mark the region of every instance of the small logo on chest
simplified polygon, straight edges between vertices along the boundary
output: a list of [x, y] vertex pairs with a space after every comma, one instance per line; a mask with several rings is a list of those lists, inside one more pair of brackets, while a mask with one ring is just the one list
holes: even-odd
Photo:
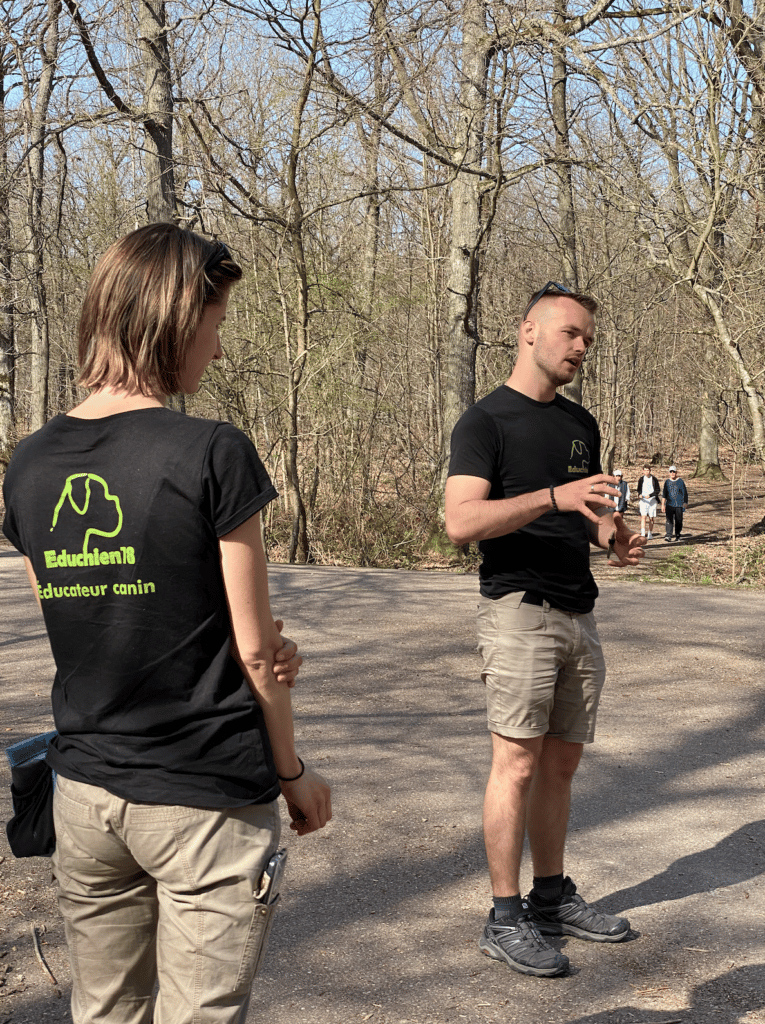
[[590, 454], [588, 446], [583, 440], [573, 440], [570, 455], [570, 462], [568, 466], [568, 472], [574, 474], [589, 475]]

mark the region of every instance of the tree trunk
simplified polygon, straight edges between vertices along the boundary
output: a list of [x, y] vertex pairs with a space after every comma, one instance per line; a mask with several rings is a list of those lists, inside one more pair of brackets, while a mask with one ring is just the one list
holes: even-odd
[[[567, 103], [567, 66], [564, 48], [557, 46], [553, 49], [552, 66], [552, 110], [555, 133], [555, 149], [556, 161], [553, 170], [558, 182], [557, 193], [559, 217], [559, 233], [557, 241], [563, 281], [571, 290], [578, 290], [578, 277], [576, 243], [576, 225], [571, 163], [568, 110]], [[580, 367], [573, 378], [563, 389], [565, 397], [581, 405], [582, 401], [582, 372]], [[555, 26], [563, 26], [566, 14], [566, 0], [555, 0]]]
[[174, 221], [175, 215], [175, 201], [173, 147], [173, 96], [165, 0], [139, 0], [139, 40], [144, 70], [144, 90], [143, 121], [146, 134], [145, 163], [147, 196], [146, 215], [149, 223]]
[[25, 227], [26, 261], [31, 293], [31, 385], [32, 389], [30, 419], [31, 430], [39, 429], [46, 422], [48, 408], [49, 334], [47, 300], [44, 277], [44, 235], [43, 208], [45, 153], [47, 138], [47, 117], [58, 59], [61, 0], [48, 0], [47, 21], [43, 37], [41, 70], [34, 107], [30, 95], [26, 103], [29, 121], [29, 155], [27, 159], [27, 211]]
[[[286, 295], [280, 285], [284, 323], [284, 330], [288, 368], [288, 393], [287, 398], [290, 432], [287, 451], [287, 487], [293, 519], [288, 561], [308, 562], [309, 552], [306, 510], [302, 495], [299, 473], [299, 409], [300, 387], [307, 358], [310, 320], [308, 270], [303, 240], [304, 214], [298, 184], [298, 170], [301, 153], [302, 121], [310, 93], [314, 67], [313, 57], [307, 65], [295, 109], [285, 188], [287, 234], [292, 254], [295, 282], [294, 342]], [[315, 19], [312, 54], [316, 53], [318, 42], [318, 21]]]
[[[443, 489], [447, 475], [451, 432], [459, 417], [475, 400], [475, 362], [478, 343], [478, 296], [480, 281], [479, 250], [481, 239], [481, 185], [479, 176], [461, 171], [456, 174], [452, 189], [452, 214], [447, 311], [447, 346], [441, 375], [443, 402], [443, 439], [441, 483]], [[483, 128], [487, 111], [486, 87], [488, 60], [485, 3], [481, 0], [465, 0], [464, 11], [461, 74], [461, 120], [458, 146], [460, 163], [467, 168], [480, 169], [483, 153]]]
[[[693, 474], [694, 478], [713, 480], [726, 480], [725, 476], [719, 462], [717, 398], [711, 391], [709, 386], [705, 384], [703, 388], [701, 407], [701, 421], [699, 439], [699, 457]], [[706, 363], [711, 363], [711, 354], [707, 346], [705, 353], [705, 359]]]
[[[13, 379], [14, 369], [14, 333], [11, 253], [10, 249], [11, 235], [9, 189], [0, 186], [0, 467], [4, 466], [10, 456], [15, 419]], [[0, 182], [8, 182], [8, 151], [5, 127], [5, 85], [6, 69], [4, 62], [0, 67]]]
[[717, 406], [715, 397], [710, 393], [709, 388], [705, 386], [703, 393], [701, 407], [701, 421], [699, 439], [699, 456], [692, 477], [710, 480], [726, 480], [725, 475], [719, 463]]
[[758, 460], [765, 473], [765, 402], [754, 381], [738, 345], [732, 337], [722, 309], [707, 289], [700, 285], [694, 283], [693, 290], [710, 313], [715, 324], [718, 339], [726, 353], [733, 363], [747, 399], [750, 415], [754, 445]]

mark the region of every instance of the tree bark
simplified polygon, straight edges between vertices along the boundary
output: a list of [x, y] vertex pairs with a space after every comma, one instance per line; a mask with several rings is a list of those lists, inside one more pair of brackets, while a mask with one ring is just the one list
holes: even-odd
[[[447, 313], [447, 343], [441, 375], [443, 403], [443, 438], [441, 484], [443, 489], [447, 475], [451, 432], [460, 416], [475, 400], [475, 363], [478, 344], [478, 299], [480, 280], [479, 249], [482, 235], [481, 214], [481, 181], [478, 175], [458, 171], [452, 187], [452, 206]], [[468, 0], [464, 3], [460, 101], [461, 111], [458, 145], [459, 163], [467, 169], [480, 169], [483, 155], [483, 133], [487, 109], [487, 73], [489, 56], [485, 3], [481, 0]]]
[[[718, 401], [709, 384], [705, 383], [703, 387], [701, 407], [701, 420], [699, 436], [699, 457], [693, 474], [694, 478], [713, 480], [726, 480], [725, 476], [719, 462], [719, 451], [718, 436], [719, 432], [718, 409]], [[711, 342], [705, 345], [704, 360], [710, 370], [714, 359]]]
[[144, 93], [142, 109], [136, 109], [123, 100], [99, 60], [88, 25], [84, 20], [76, 0], [64, 0], [79, 34], [89, 63], [99, 84], [111, 103], [120, 114], [140, 122], [144, 130], [145, 142], [144, 148], [147, 198], [146, 217], [148, 222], [175, 220], [175, 196], [173, 150], [173, 127], [174, 105], [166, 8], [163, 0], [138, 0], [139, 44], [142, 55], [144, 78]]
[[173, 120], [174, 108], [165, 0], [139, 0], [139, 42], [143, 60], [144, 84], [143, 121], [146, 134], [145, 162], [147, 197], [146, 211], [148, 222], [169, 222], [175, 220], [175, 200], [173, 146]]
[[733, 338], [721, 307], [707, 289], [698, 284], [693, 284], [693, 290], [710, 313], [715, 324], [718, 339], [723, 349], [734, 365], [746, 397], [751, 419], [753, 442], [758, 461], [765, 473], [765, 400], [757, 387], [739, 347]]
[[[6, 463], [10, 455], [15, 418], [13, 378], [14, 372], [14, 329], [12, 279], [10, 200], [9, 187], [0, 186], [0, 466]], [[8, 150], [6, 130], [5, 103], [6, 98], [5, 87], [6, 69], [4, 53], [0, 51], [0, 142], [0, 182], [6, 183], [8, 179]]]
[[[558, 248], [563, 282], [574, 291], [579, 289], [576, 243], [576, 223], [571, 164], [567, 86], [568, 70], [565, 52], [562, 46], [555, 45], [552, 56], [552, 110], [555, 133], [555, 149], [556, 161], [552, 167], [558, 183], [557, 193], [559, 218]], [[582, 401], [582, 372], [580, 367], [573, 378], [563, 389], [565, 397], [581, 405]], [[567, 11], [566, 0], [555, 0], [555, 13], [554, 22], [557, 27], [563, 27]]]
[[699, 456], [692, 477], [711, 480], [726, 480], [725, 475], [719, 463], [717, 403], [709, 388], [704, 387], [701, 406], [701, 420], [699, 436]]
[[[290, 431], [287, 452], [287, 487], [293, 518], [289, 554], [290, 563], [297, 561], [304, 563], [308, 561], [309, 547], [306, 510], [299, 475], [299, 409], [300, 387], [307, 359], [310, 321], [308, 270], [303, 238], [304, 214], [298, 183], [298, 169], [302, 150], [301, 141], [303, 119], [311, 88], [314, 64], [312, 59], [307, 65], [294, 114], [285, 188], [287, 238], [291, 248], [295, 280], [294, 336], [288, 312], [286, 296], [281, 288], [288, 373], [288, 387], [287, 402]], [[317, 51], [319, 27], [318, 18], [314, 20], [313, 55]]]
[[45, 236], [43, 218], [44, 176], [48, 113], [58, 59], [61, 0], [48, 0], [46, 26], [43, 34], [41, 71], [33, 107], [31, 94], [25, 102], [28, 118], [29, 155], [27, 159], [27, 206], [25, 226], [26, 251], [25, 256], [31, 291], [31, 394], [30, 425], [33, 431], [46, 423], [48, 408], [49, 340], [49, 326], [44, 271]]

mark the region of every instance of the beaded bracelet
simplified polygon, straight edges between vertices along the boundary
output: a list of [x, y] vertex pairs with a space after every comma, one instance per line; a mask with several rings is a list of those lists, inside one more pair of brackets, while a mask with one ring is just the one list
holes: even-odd
[[554, 485], [551, 484], [549, 487], [550, 495], [553, 507], [553, 510], [557, 513], [559, 511], [555, 497], [554, 492]]

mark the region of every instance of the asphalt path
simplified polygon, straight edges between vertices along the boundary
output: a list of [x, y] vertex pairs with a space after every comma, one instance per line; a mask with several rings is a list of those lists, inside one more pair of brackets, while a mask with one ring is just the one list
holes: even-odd
[[[490, 759], [473, 625], [477, 580], [474, 575], [307, 567], [271, 566], [272, 606], [307, 658], [294, 697], [299, 753], [333, 783], [334, 819], [322, 833], [300, 839], [284, 831], [289, 852], [288, 883], [247, 1022], [321, 1024], [438, 1024], [491, 1021], [565, 1024], [724, 1024], [765, 1022], [765, 802], [765, 692], [763, 688], [765, 593], [625, 582], [611, 572], [602, 583], [597, 615], [609, 669], [595, 744], [587, 749], [576, 779], [566, 867], [587, 899], [631, 919], [632, 940], [612, 945], [560, 940], [573, 968], [567, 977], [529, 979], [481, 956], [476, 944], [491, 902], [481, 832], [481, 802]], [[68, 965], [45, 860], [14, 861], [1, 837], [0, 890], [7, 902], [0, 929], [0, 1024], [67, 1021]], [[2, 728], [5, 745], [51, 726], [48, 698], [53, 663], [19, 556], [0, 550], [0, 675], [3, 681]], [[64, 993], [58, 1000], [35, 959], [28, 934], [32, 922], [48, 928], [43, 951]], [[0, 771], [0, 821], [11, 813], [5, 764]]]

